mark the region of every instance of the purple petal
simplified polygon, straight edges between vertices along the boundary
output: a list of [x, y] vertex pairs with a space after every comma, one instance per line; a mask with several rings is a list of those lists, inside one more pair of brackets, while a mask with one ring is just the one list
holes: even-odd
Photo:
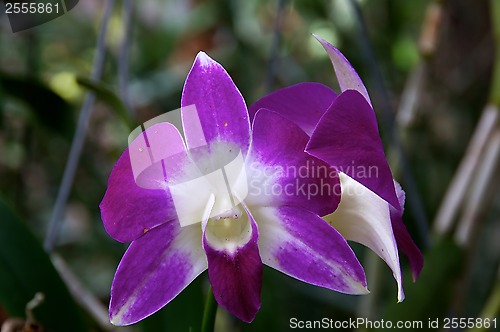
[[422, 254], [412, 239], [405, 226], [402, 220], [401, 214], [394, 209], [391, 213], [391, 220], [394, 233], [398, 247], [407, 257], [409, 261], [412, 271], [412, 275], [414, 282], [418, 279], [424, 263]]
[[183, 142], [179, 133], [175, 127], [168, 123], [158, 123], [139, 135], [124, 152], [115, 165], [108, 180], [108, 188], [100, 205], [101, 215], [106, 231], [115, 239], [121, 242], [129, 242], [136, 239], [149, 230], [168, 221], [176, 219], [177, 215], [171, 194], [167, 187], [167, 181], [173, 181], [183, 174], [184, 166], [189, 163]]
[[133, 173], [137, 184], [141, 187], [149, 189], [155, 189], [164, 188], [164, 183], [167, 176], [171, 177], [179, 171], [180, 166], [184, 163], [188, 162], [185, 146], [180, 134], [176, 127], [170, 123], [166, 122], [160, 122], [149, 127], [143, 132], [138, 135], [130, 144], [128, 148]]
[[175, 297], [192, 281], [208, 267], [201, 243], [201, 232], [200, 225], [194, 225], [181, 228], [176, 220], [152, 229], [140, 238], [132, 242], [122, 259], [116, 272], [112, 285], [110, 306], [109, 310], [111, 322], [115, 325], [127, 325], [132, 324], [156, 312], [168, 303]]
[[[244, 214], [240, 219], [230, 219], [210, 220], [206, 226], [203, 239], [203, 244], [208, 260], [208, 272], [214, 295], [219, 304], [240, 319], [246, 322], [251, 322], [260, 308], [260, 296], [262, 281], [262, 264], [257, 243], [259, 234], [257, 226], [252, 216], [248, 213]], [[225, 228], [233, 228], [229, 233]]]
[[[250, 142], [250, 124], [245, 102], [241, 94], [224, 68], [201, 51], [197, 56], [186, 80], [182, 95], [182, 118], [188, 149], [193, 148], [219, 141], [236, 143], [242, 150], [243, 154], [247, 152]], [[195, 105], [197, 112], [188, 112], [188, 105]]]
[[413, 281], [417, 280], [423, 267], [424, 262], [423, 257], [419, 249], [414, 242], [408, 232], [406, 227], [403, 222], [402, 217], [405, 200], [405, 194], [400, 185], [396, 181], [395, 184], [398, 198], [400, 202], [401, 212], [391, 207], [391, 220], [395, 238], [399, 249], [406, 255], [409, 261], [412, 272]]
[[176, 213], [172, 198], [168, 191], [163, 189], [147, 189], [139, 187], [136, 183], [132, 169], [129, 154], [128, 148], [118, 160], [112, 171], [108, 181], [108, 187], [104, 197], [100, 205], [101, 215], [105, 229], [115, 240], [122, 242], [129, 242], [136, 239], [149, 230], [168, 221], [176, 218]]
[[340, 200], [340, 184], [336, 170], [324, 162], [313, 157], [304, 151], [309, 138], [297, 125], [277, 113], [262, 109], [256, 114], [253, 124], [253, 139], [250, 153], [247, 162], [247, 170], [249, 177], [249, 193], [245, 200], [249, 206], [275, 206], [288, 205], [302, 207], [321, 215], [329, 214], [335, 210]]
[[259, 247], [263, 263], [273, 268], [304, 282], [349, 294], [364, 294], [368, 293], [364, 271], [356, 257], [344, 238], [332, 227], [316, 215], [304, 209], [293, 207], [262, 207], [251, 210], [259, 224], [260, 235]]
[[338, 97], [320, 120], [305, 150], [312, 155], [324, 161], [362, 184], [388, 202], [397, 209], [401, 209], [394, 187], [392, 174], [385, 156], [381, 139], [378, 131], [376, 119], [373, 110], [363, 97], [357, 91], [347, 90]]
[[390, 209], [390, 205], [384, 200], [364, 186], [343, 173], [339, 173], [342, 187], [342, 197], [339, 205], [336, 211], [324, 218], [331, 225], [346, 239], [360, 243], [368, 247], [384, 260], [391, 269], [398, 286], [398, 302], [403, 301], [404, 297], [402, 278], [398, 251], [391, 224]]
[[297, 125], [310, 136], [319, 120], [338, 95], [328, 87], [322, 84], [314, 82], [305, 82], [278, 90], [262, 98], [249, 107], [250, 120], [253, 121], [255, 115], [259, 109], [267, 109], [280, 114]]
[[320, 37], [313, 34], [313, 35], [322, 45], [325, 50], [328, 54], [332, 63], [342, 92], [349, 90], [355, 90], [359, 92], [366, 100], [371, 107], [371, 102], [367, 90], [358, 74], [349, 62], [345, 57], [339, 50], [329, 43]]

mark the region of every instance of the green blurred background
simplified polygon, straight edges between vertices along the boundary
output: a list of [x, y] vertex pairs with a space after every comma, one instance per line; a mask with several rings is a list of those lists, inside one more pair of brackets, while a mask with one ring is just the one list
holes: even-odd
[[[35, 28], [12, 34], [6, 15], [0, 16], [0, 325], [17, 317], [26, 319], [25, 306], [39, 290], [47, 297], [33, 312], [40, 324], [52, 331], [100, 331], [113, 330], [88, 310], [96, 305], [75, 305], [87, 295], [106, 308], [113, 274], [126, 246], [111, 239], [103, 229], [98, 206], [103, 196], [110, 170], [126, 146], [129, 131], [144, 121], [179, 107], [184, 80], [197, 52], [203, 50], [227, 69], [249, 105], [272, 90], [304, 81], [318, 81], [339, 91], [328, 57], [310, 33], [316, 33], [340, 49], [355, 67], [370, 91], [391, 168], [407, 192], [406, 224], [425, 256], [424, 271], [416, 284], [412, 283], [406, 258], [401, 257], [407, 298], [402, 304], [396, 304], [396, 284], [387, 265], [360, 245], [352, 244], [367, 273], [370, 295], [362, 297], [347, 296], [301, 283], [273, 270], [265, 268], [261, 310], [252, 324], [242, 323], [220, 308], [217, 315], [216, 331], [289, 331], [289, 319], [312, 320], [328, 317], [337, 321], [359, 317], [390, 320], [422, 320], [425, 327], [429, 318], [499, 316], [500, 209], [498, 148], [495, 144], [500, 128], [495, 122], [483, 148], [467, 148], [486, 105], [498, 112], [500, 75], [495, 75], [496, 46], [500, 43], [498, 2], [493, 0], [404, 1], [400, 0], [328, 1], [284, 0], [267, 1], [217, 0], [166, 1], [150, 0], [132, 2], [132, 21], [127, 23], [126, 1], [115, 1], [106, 34], [104, 72], [98, 83], [85, 81], [91, 74], [106, 1], [83, 0], [68, 14]], [[89, 89], [97, 93], [82, 152], [53, 252], [66, 264], [56, 272], [41, 247], [47, 232], [82, 104]], [[116, 331], [199, 331], [208, 282], [206, 272], [167, 307], [141, 323]], [[464, 191], [450, 190], [450, 184], [465, 154], [477, 162]], [[446, 193], [462, 195], [449, 226], [440, 227], [435, 220]], [[82, 288], [72, 297], [59, 276], [71, 271]], [[122, 47], [127, 35], [131, 44], [128, 50]], [[120, 73], [119, 64], [128, 64]]]

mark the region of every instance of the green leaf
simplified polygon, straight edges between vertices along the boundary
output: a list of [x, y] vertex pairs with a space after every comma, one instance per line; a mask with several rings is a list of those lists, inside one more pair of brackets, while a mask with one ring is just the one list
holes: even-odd
[[37, 292], [43, 293], [45, 299], [40, 306], [33, 311], [36, 319], [47, 329], [54, 332], [81, 331], [89, 331], [81, 315], [77, 306], [68, 291], [65, 285], [38, 241], [21, 220], [0, 200], [0, 304], [11, 316], [20, 317], [25, 317], [25, 306], [34, 297]]
[[19, 100], [28, 105], [33, 112], [34, 117], [38, 122], [54, 132], [64, 136], [69, 137], [74, 127], [72, 120], [71, 106], [66, 101], [53, 91], [42, 83], [37, 81], [32, 78], [23, 78], [10, 76], [4, 73], [0, 73], [0, 91], [4, 94], [9, 95]]
[[77, 83], [95, 93], [96, 97], [102, 101], [106, 103], [113, 109], [114, 109], [123, 120], [131, 129], [135, 127], [134, 122], [122, 101], [114, 91], [103, 83], [91, 80], [87, 78], [81, 77], [77, 77]]

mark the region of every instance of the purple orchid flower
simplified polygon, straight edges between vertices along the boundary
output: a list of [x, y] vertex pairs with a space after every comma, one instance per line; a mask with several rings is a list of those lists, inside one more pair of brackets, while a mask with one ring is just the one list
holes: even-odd
[[[331, 125], [325, 118], [332, 113], [330, 103], [345, 100], [362, 104], [354, 91], [338, 97], [330, 90], [318, 84], [307, 84], [274, 94], [247, 110], [244, 99], [225, 70], [204, 53], [199, 52], [186, 80], [181, 100], [184, 140], [173, 124], [162, 122], [149, 127], [133, 141], [117, 162], [111, 173], [106, 193], [100, 206], [103, 223], [108, 233], [119, 242], [132, 242], [119, 264], [112, 285], [109, 311], [111, 322], [116, 325], [132, 324], [152, 314], [167, 304], [207, 268], [215, 299], [223, 307], [243, 321], [251, 322], [259, 309], [263, 263], [304, 282], [349, 294], [367, 294], [366, 281], [363, 269], [344, 237], [320, 217], [334, 216], [348, 198], [337, 189], [350, 185], [338, 171], [301, 175], [296, 170], [331, 169], [332, 161], [325, 150], [327, 142], [335, 134], [323, 132]], [[335, 130], [369, 130], [351, 119]], [[311, 102], [301, 112], [292, 104], [289, 112], [284, 110], [295, 99]], [[385, 200], [398, 201], [385, 186], [379, 186], [383, 192], [383, 209], [388, 208]], [[229, 171], [239, 155], [243, 161], [235, 173]], [[155, 163], [133, 161], [142, 154]], [[357, 150], [360, 158], [362, 153], [374, 153], [365, 149]], [[328, 188], [312, 194], [310, 188]], [[393, 213], [399, 215], [402, 209], [398, 204]], [[190, 105], [196, 105], [196, 112], [188, 111]], [[280, 98], [291, 98], [278, 105]], [[372, 109], [363, 106], [362, 113]], [[182, 222], [188, 216], [192, 222]], [[352, 159], [350, 151], [345, 160]], [[373, 130], [365, 135], [375, 135]]]
[[405, 196], [401, 187], [393, 178], [385, 156], [375, 116], [368, 93], [358, 74], [341, 52], [322, 38], [315, 36], [330, 57], [342, 93], [338, 95], [328, 87], [318, 83], [302, 83], [276, 91], [253, 104], [249, 109], [250, 117], [254, 117], [260, 109], [267, 109], [280, 114], [300, 127], [310, 138], [306, 148], [308, 154], [326, 162], [338, 171], [342, 192], [339, 207], [332, 213], [323, 218], [347, 239], [363, 244], [371, 249], [386, 262], [391, 269], [398, 285], [398, 302], [403, 301], [404, 296], [398, 248], [402, 250], [409, 260], [415, 282], [423, 266], [423, 257], [408, 232], [402, 220]]

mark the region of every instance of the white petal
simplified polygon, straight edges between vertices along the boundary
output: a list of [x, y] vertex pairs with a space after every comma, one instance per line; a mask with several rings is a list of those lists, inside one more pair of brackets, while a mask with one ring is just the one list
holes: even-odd
[[398, 284], [398, 302], [403, 301], [404, 297], [401, 272], [397, 247], [391, 224], [390, 213], [390, 207], [388, 203], [373, 192], [355, 180], [341, 172], [339, 173], [342, 193], [340, 204], [335, 212], [323, 218], [347, 239], [363, 244], [371, 249], [386, 262], [393, 272], [393, 275]]

